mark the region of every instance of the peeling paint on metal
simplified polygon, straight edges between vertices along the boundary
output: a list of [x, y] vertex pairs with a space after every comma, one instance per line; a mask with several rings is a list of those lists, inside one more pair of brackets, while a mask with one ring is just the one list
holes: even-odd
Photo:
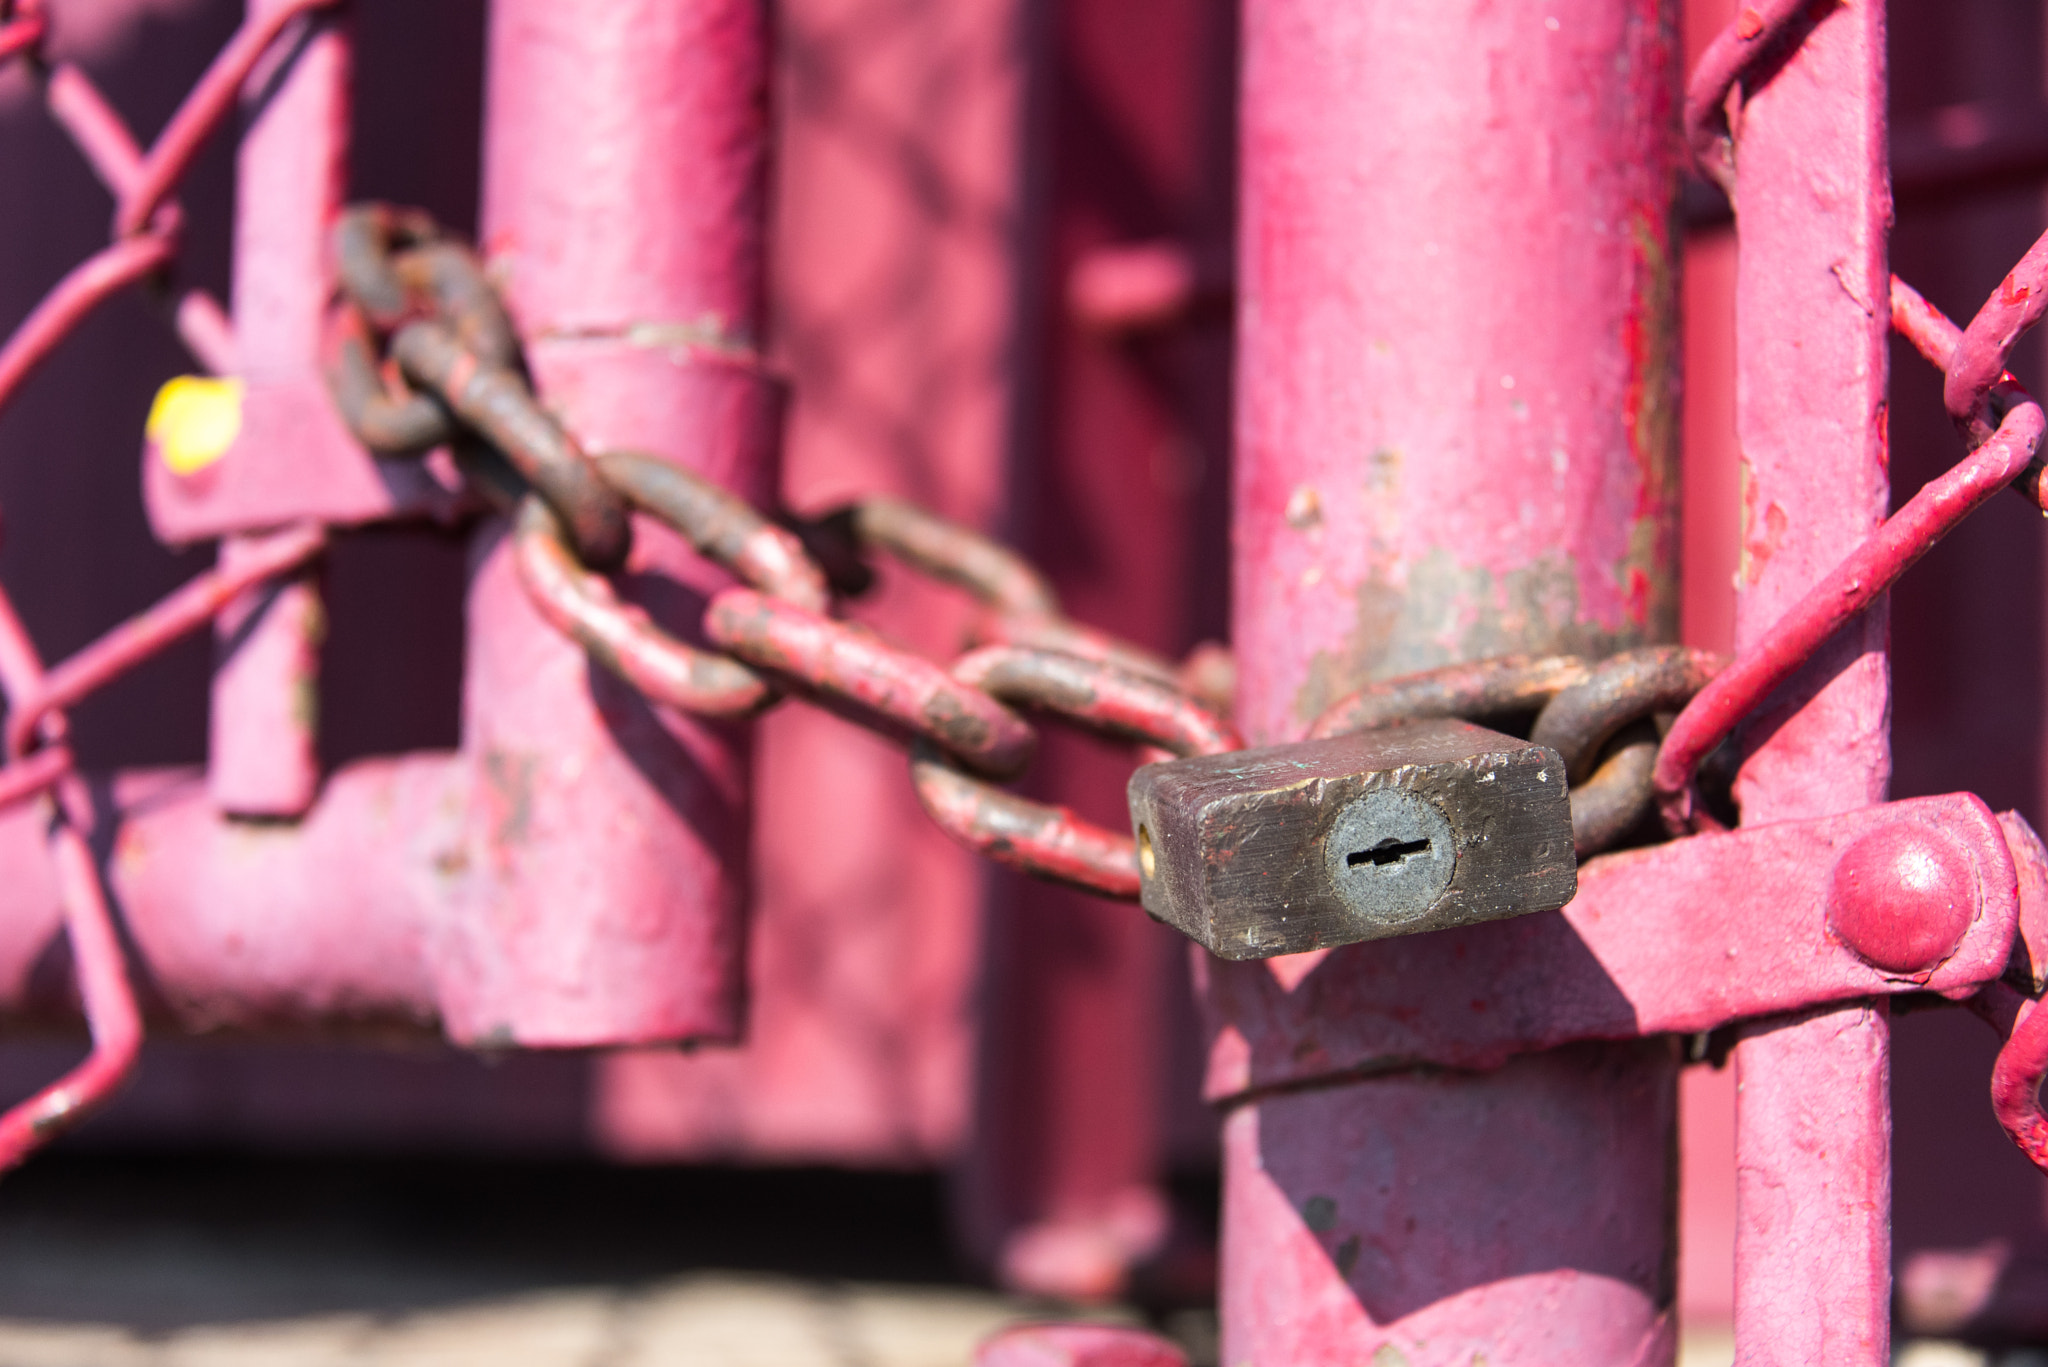
[[1641, 633], [1626, 628], [1614, 629], [1586, 619], [1580, 604], [1581, 567], [1565, 555], [1546, 555], [1522, 568], [1498, 575], [1483, 566], [1458, 566], [1447, 550], [1437, 548], [1409, 566], [1404, 583], [1392, 583], [1392, 575], [1376, 573], [1358, 585], [1353, 626], [1339, 649], [1317, 651], [1294, 701], [1294, 715], [1305, 725], [1323, 714], [1331, 704], [1374, 679], [1403, 675], [1459, 661], [1520, 652], [1533, 639], [1560, 653], [1598, 657], [1636, 643]]

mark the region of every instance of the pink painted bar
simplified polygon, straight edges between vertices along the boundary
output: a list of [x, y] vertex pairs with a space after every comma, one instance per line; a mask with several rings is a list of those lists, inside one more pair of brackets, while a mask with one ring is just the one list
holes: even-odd
[[[1617, 0], [1525, 5], [1362, 5], [1342, 0], [1252, 0], [1244, 7], [1233, 643], [1241, 666], [1237, 720], [1254, 745], [1298, 737], [1327, 705], [1368, 681], [1445, 663], [1518, 651], [1598, 653], [1676, 635], [1676, 38], [1673, 7]], [[1667, 1043], [1630, 1041], [1513, 1058], [1494, 1072], [1325, 1079], [1300, 1091], [1254, 1094], [1227, 1121], [1221, 1359], [1254, 1367], [1366, 1363], [1668, 1363], [1672, 1347], [1669, 1205], [1677, 1056]], [[1210, 1003], [1257, 1054], [1314, 1050], [1331, 1018], [1287, 1022], [1272, 1038], [1232, 1006], [1317, 976], [1376, 978], [1385, 943], [1293, 960], [1210, 966]], [[1420, 984], [1449, 1002], [1470, 1001], [1462, 965], [1444, 960]]]
[[[1673, 1319], [1644, 1313], [1643, 1283], [1657, 1275], [1656, 1240], [1620, 1236], [1640, 1230], [1642, 1194], [1668, 1180], [1664, 1148], [1641, 1142], [1643, 1132], [1668, 1133], [1675, 1123], [1676, 1092], [1666, 1081], [1670, 1042], [1651, 1040], [1553, 1050], [1478, 1080], [1452, 1072], [1411, 1071], [1392, 1074], [1363, 1089], [1319, 1088], [1283, 1093], [1231, 1111], [1224, 1125], [1224, 1324], [1299, 1344], [1297, 1363], [1467, 1367], [1471, 1364], [1670, 1364], [1677, 1345]], [[1345, 1356], [1337, 1345], [1379, 1341], [1371, 1355]]]
[[[249, 78], [244, 99], [261, 98], [239, 146], [233, 287], [235, 367], [246, 383], [317, 370], [322, 318], [334, 284], [327, 236], [346, 190], [351, 51], [344, 20], [314, 15], [307, 39], [261, 65]], [[217, 659], [211, 694], [208, 782], [216, 803], [229, 814], [268, 818], [303, 816], [318, 791], [319, 644], [324, 620], [317, 571], [309, 570], [242, 595], [216, 622]], [[252, 21], [305, 7], [296, 0], [251, 0]], [[287, 470], [301, 462], [297, 450], [281, 446], [255, 455]], [[232, 536], [219, 549], [224, 564], [245, 553], [244, 537]]]
[[[320, 778], [317, 748], [320, 649], [325, 620], [317, 569], [309, 567], [242, 594], [215, 619], [216, 665], [211, 690], [208, 786], [219, 809], [232, 816], [277, 819], [302, 817], [317, 796]], [[245, 533], [223, 538], [219, 550], [220, 565], [231, 571], [242, 558], [261, 553], [262, 535]]]
[[[774, 489], [774, 422], [732, 415], [773, 413], [773, 389], [747, 349], [760, 332], [765, 251], [767, 23], [758, 0], [496, 0], [488, 37], [481, 241], [522, 333], [540, 397], [591, 450], [626, 446], [686, 465], [759, 506]], [[462, 745], [473, 767], [466, 884], [457, 913], [435, 924], [430, 939], [448, 1032], [460, 1041], [545, 1047], [674, 1041], [732, 1042], [742, 1033], [745, 871], [750, 823], [748, 735], [739, 727], [658, 712], [545, 622], [517, 579], [501, 519], [492, 518], [473, 540]], [[669, 629], [693, 638], [705, 597], [729, 581], [658, 524], [641, 517], [621, 591]]]
[[[1738, 575], [1736, 649], [1745, 650], [1884, 518], [1887, 502], [1885, 433], [1888, 303], [1884, 7], [1866, 3], [1830, 8], [1784, 64], [1748, 94], [1736, 126], [1738, 434], [1745, 464], [1742, 559]], [[1821, 1008], [1754, 1027], [1736, 1048], [1738, 1200], [1735, 1307], [1738, 1360], [1746, 1364], [1881, 1364], [1890, 1361], [1890, 1141], [1887, 1007], [1880, 1001]], [[1752, 750], [1736, 788], [1745, 825], [1849, 812], [1883, 800], [1889, 775], [1886, 607], [1882, 601], [1835, 637], [1749, 724]]]
[[[1229, 1022], [1211, 1055], [1206, 1091], [1214, 1101], [1423, 1062], [1453, 1068], [1493, 1068], [1513, 1056], [1583, 1040], [1694, 1033], [1811, 1004], [1910, 991], [1952, 991], [1995, 980], [2007, 967], [2020, 918], [2018, 879], [2002, 821], [2025, 823], [2011, 812], [1998, 819], [1973, 795], [1959, 793], [1697, 838], [1601, 858], [1581, 868], [1579, 894], [1566, 909], [1479, 927], [1397, 938], [1360, 963], [1328, 958], [1288, 982], [1206, 966], [1212, 1003]], [[1905, 912], [1903, 919], [1932, 922], [1953, 915], [1966, 929], [1933, 967], [1888, 971], [1863, 960], [1840, 931], [1859, 904], [1891, 913], [1902, 909], [1867, 892], [1845, 898], [1844, 875], [1872, 838], [1911, 837], [1955, 858], [1960, 876]]]
[[[106, 875], [156, 1010], [189, 1029], [308, 1027], [429, 1028], [438, 1012], [435, 973], [425, 954], [427, 930], [455, 913], [466, 854], [462, 846], [463, 768], [447, 755], [355, 764], [336, 776], [305, 821], [292, 826], [224, 821], [197, 772], [135, 772], [111, 781]], [[7, 890], [5, 917], [0, 917], [0, 1010], [53, 1015], [73, 1009], [67, 997], [39, 999], [34, 967], [63, 927], [62, 901], [35, 803], [0, 810], [0, 886]]]

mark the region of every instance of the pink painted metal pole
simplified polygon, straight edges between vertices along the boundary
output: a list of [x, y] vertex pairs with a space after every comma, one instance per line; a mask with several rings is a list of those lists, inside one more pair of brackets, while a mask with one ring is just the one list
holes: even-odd
[[[235, 817], [298, 818], [309, 809], [317, 793], [320, 777], [316, 745], [319, 701], [319, 649], [325, 622], [317, 569], [307, 569], [243, 595], [217, 619], [215, 630], [217, 658], [211, 693], [208, 787], [221, 812]], [[240, 559], [261, 549], [262, 536], [241, 533], [222, 539], [219, 563], [231, 570]]]
[[[522, 335], [539, 394], [591, 452], [632, 447], [691, 467], [759, 506], [772, 490], [776, 396], [757, 359], [763, 282], [767, 29], [758, 0], [499, 0], [491, 10], [481, 238]], [[542, 619], [518, 581], [501, 520], [491, 521], [474, 544], [463, 747], [475, 766], [470, 879], [458, 913], [434, 928], [434, 956], [449, 1033], [461, 1040], [556, 1046], [737, 1038], [741, 1026], [743, 874], [748, 826], [746, 733], [734, 727], [658, 714]], [[705, 595], [730, 580], [687, 552], [680, 539], [642, 518], [624, 592], [690, 639]]]
[[[1745, 650], [1883, 519], [1887, 505], [1885, 432], [1888, 302], [1884, 12], [1881, 4], [1833, 7], [1762, 87], [1749, 91], [1737, 125], [1739, 440], [1745, 463], [1743, 544], [1736, 623], [1736, 649]], [[1738, 1198], [1735, 1305], [1738, 1360], [1746, 1364], [1881, 1364], [1889, 1359], [1890, 1203], [1888, 1012], [1881, 1001], [1817, 1010], [1752, 1026], [1736, 1049]], [[1745, 765], [1736, 791], [1745, 825], [1845, 811], [1883, 800], [1890, 772], [1886, 606], [1883, 600], [1837, 635], [1749, 726], [1760, 743]]]
[[[1222, 570], [1194, 546], [1201, 512], [1222, 509], [1227, 423], [1228, 318], [1222, 309], [1174, 319], [1176, 281], [1196, 284], [1183, 242], [1227, 243], [1234, 192], [1228, 96], [1234, 75], [1235, 6], [1208, 0], [1124, 0], [1056, 6], [1041, 59], [1056, 90], [1043, 229], [1049, 270], [1070, 304], [1044, 321], [1042, 396], [1019, 453], [1017, 538], [1073, 617], [1168, 656], [1180, 656], [1200, 631], [1221, 632]], [[1180, 1061], [1184, 943], [1165, 928], [1097, 899], [1042, 882], [997, 880], [990, 889], [980, 1092], [981, 1141], [969, 1166], [972, 1198], [996, 1233], [993, 1262], [1011, 1289], [1083, 1299], [1167, 1285], [1210, 1274], [1172, 1220], [1160, 1179], [1173, 1133], [1171, 1065]], [[1030, 781], [1033, 793], [1129, 833], [1121, 802], [1132, 754], [1059, 728], [1046, 729]], [[1151, 323], [1159, 330], [1107, 340], [1106, 330]], [[1171, 233], [1177, 242], [1124, 246]]]
[[[311, 38], [259, 65], [245, 85], [245, 98], [259, 99], [239, 147], [233, 293], [235, 371], [260, 382], [315, 373], [322, 315], [332, 288], [327, 232], [345, 194], [350, 53], [343, 19], [314, 15]], [[212, 686], [208, 781], [215, 802], [229, 814], [275, 818], [303, 816], [317, 794], [318, 649], [324, 618], [316, 570], [309, 570], [242, 596], [216, 625], [219, 656]], [[250, 549], [247, 535], [225, 537], [219, 555], [228, 566]], [[251, 17], [298, 6], [291, 0], [250, 0]], [[289, 463], [297, 453], [285, 447], [266, 453], [271, 461]]]
[[[1582, 0], [1539, 6], [1363, 6], [1328, 0], [1247, 0], [1244, 33], [1234, 642], [1240, 663], [1239, 721], [1254, 744], [1299, 736], [1326, 705], [1369, 679], [1509, 651], [1599, 653], [1675, 634], [1675, 278], [1672, 227], [1677, 76], [1672, 7], [1635, 0]], [[1226, 1123], [1222, 1359], [1233, 1364], [1669, 1362], [1672, 1348], [1669, 1205], [1676, 1060], [1661, 1040], [1574, 1046], [1475, 1073], [1392, 1071], [1367, 1080], [1331, 1061], [1316, 1018], [1232, 1011], [1232, 1002], [1330, 992], [1395, 952], [1446, 1002], [1488, 1003], [1467, 989], [1457, 949], [1477, 936], [1514, 935], [1515, 921], [1262, 964], [1205, 964], [1219, 1024], [1211, 1078], [1229, 1078], [1246, 1055], [1277, 1062], [1256, 1094], [1211, 1089], [1234, 1106]]]
[[[977, 0], [904, 12], [891, 0], [784, 0], [775, 7], [777, 64], [771, 276], [780, 366], [802, 401], [791, 408], [782, 492], [787, 505], [808, 512], [876, 494], [892, 494], [984, 530], [1001, 527], [1017, 368], [1016, 235], [1026, 217], [1019, 117], [1034, 49], [1016, 41], [1027, 0]], [[756, 724], [754, 883], [749, 911], [748, 1046], [734, 1051], [623, 1051], [599, 1060], [592, 1118], [600, 1145], [642, 1161], [752, 1157], [862, 1164], [943, 1166], [965, 1144], [978, 1002], [981, 863], [932, 824], [908, 788], [902, 752], [814, 707], [780, 706]], [[956, 654], [972, 623], [963, 595], [884, 565], [878, 592], [848, 605], [851, 617], [935, 660]], [[854, 125], [888, 128], [887, 136], [847, 140]]]

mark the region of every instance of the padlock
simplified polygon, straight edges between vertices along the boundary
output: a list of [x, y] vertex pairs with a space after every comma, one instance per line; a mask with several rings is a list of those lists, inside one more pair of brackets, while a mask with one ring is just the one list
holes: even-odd
[[1554, 750], [1458, 720], [1431, 720], [1334, 738], [1151, 764], [1138, 769], [1127, 786], [1146, 911], [1227, 959], [1254, 959], [1561, 908], [1575, 895], [1577, 870], [1564, 762]]

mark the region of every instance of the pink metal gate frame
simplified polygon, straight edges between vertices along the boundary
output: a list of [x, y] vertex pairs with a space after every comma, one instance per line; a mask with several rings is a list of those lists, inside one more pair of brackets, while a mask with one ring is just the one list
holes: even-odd
[[[1355, 949], [1300, 967], [1210, 966], [1211, 999], [1225, 1025], [1212, 1061], [1211, 1096], [1239, 1103], [1226, 1134], [1225, 1356], [1234, 1361], [1332, 1361], [1376, 1350], [1394, 1361], [1636, 1361], [1667, 1357], [1669, 1287], [1643, 1251], [1667, 1180], [1653, 1157], [1632, 1164], [1616, 1137], [1669, 1124], [1655, 1071], [1633, 1116], [1599, 1123], [1600, 1098], [1559, 1077], [1518, 1085], [1514, 1066], [1457, 1084], [1403, 1071], [1415, 1062], [1493, 1069], [1531, 1047], [1762, 1017], [1739, 1037], [1737, 1340], [1743, 1362], [1889, 1360], [1889, 1170], [1885, 1000], [1822, 986], [1749, 932], [1776, 916], [1807, 921], [1791, 940], [1852, 951], [1862, 966], [1937, 992], [1986, 924], [2019, 917], [2015, 962], [2032, 990], [2041, 846], [2014, 816], [1968, 815], [1983, 837], [1969, 873], [1911, 803], [1880, 806], [1889, 772], [1882, 591], [1936, 539], [2030, 466], [2042, 415], [2002, 370], [2013, 341], [2040, 309], [2031, 252], [1965, 336], [1886, 274], [1882, 8], [1784, 4], [1741, 11], [1696, 73], [1686, 121], [1705, 168], [1733, 194], [1742, 249], [1738, 307], [1745, 527], [1737, 660], [1677, 718], [1656, 776], [1675, 833], [1712, 825], [1691, 794], [1699, 761], [1745, 718], [1742, 858], [1713, 836], [1589, 864], [1565, 920], [1598, 969], [1582, 977], [1561, 954], [1524, 996], [1517, 975], [1546, 955], [1534, 924]], [[1558, 297], [1527, 276], [1581, 270], [1602, 248], [1565, 245], [1522, 215], [1544, 205], [1581, 235], [1618, 230], [1609, 184], [1657, 155], [1625, 146], [1630, 131], [1658, 124], [1658, 38], [1629, 49], [1627, 26], [1656, 24], [1654, 6], [1548, 6], [1549, 14], [1392, 16], [1275, 0], [1249, 9], [1240, 375], [1239, 620], [1244, 720], [1253, 739], [1285, 739], [1327, 701], [1332, 663], [1351, 680], [1490, 649], [1556, 650], [1584, 631], [1660, 630], [1654, 610], [1603, 611], [1601, 597], [1645, 574], [1652, 604], [1670, 561], [1614, 555], [1615, 513], [1559, 505], [1583, 448], [1512, 435], [1551, 404], [1626, 415], [1634, 430], [1605, 449], [1624, 514], [1655, 519], [1662, 475], [1643, 428], [1659, 384], [1654, 296], [1619, 327], [1598, 312], [1630, 286], [1580, 277]], [[1885, 332], [1894, 322], [1950, 374], [1949, 404], [1974, 453], [1885, 521]], [[1634, 81], [1635, 109], [1587, 130], [1583, 88], [1525, 92], [1554, 77], [1557, 44], [1612, 60], [1594, 103]], [[1994, 1085], [2000, 1118], [2031, 1153], [2039, 1130], [2025, 1025], [2006, 1047]], [[1515, 326], [1617, 349], [1631, 392], [1561, 382], [1581, 360], [1498, 330]], [[1517, 600], [1544, 555], [1564, 551], [1577, 572], [1550, 604]], [[1600, 990], [1615, 989], [1638, 1030], [1567, 1022]], [[1484, 87], [1433, 60], [1432, 40], [1493, 71]], [[1669, 252], [1654, 199], [1632, 226], [1651, 257]], [[1403, 158], [1415, 146], [1462, 169], [1457, 186]], [[1995, 944], [1965, 980], [1996, 980], [2005, 960]], [[1599, 146], [1591, 176], [1570, 161], [1575, 135]], [[1509, 239], [1529, 256], [1520, 269], [1488, 254]], [[1550, 138], [1518, 159], [1508, 129]], [[2009, 988], [1946, 988], [1984, 1004]], [[1565, 1174], [1588, 1160], [1605, 1166], [1593, 1181]]]
[[[2035, 498], [2043, 413], [2003, 369], [2017, 337], [2048, 309], [2048, 238], [1960, 331], [1888, 274], [1882, 8], [1778, 2], [1745, 10], [1703, 58], [1685, 113], [1693, 149], [1736, 207], [1745, 524], [1735, 660], [1671, 725], [1655, 775], [1674, 841], [1588, 863], [1565, 912], [1261, 965], [1199, 963], [1219, 1025], [1208, 1091], [1226, 1105], [1225, 1353], [1231, 1361], [1668, 1361], [1672, 1345], [1668, 1172], [1675, 1036], [1733, 1028], [1740, 1086], [1737, 1340], [1744, 1362], [1885, 1361], [1889, 1334], [1887, 997], [1906, 991], [1966, 998], [2010, 1036], [1993, 1083], [1999, 1117], [2037, 1164], [2048, 1158], [2040, 1100], [2048, 858], [2023, 822], [1964, 795], [1889, 804], [1883, 590], [1931, 544], [2007, 483]], [[319, 786], [295, 690], [310, 690], [320, 525], [459, 509], [430, 466], [385, 475], [341, 434], [311, 372], [329, 285], [322, 236], [337, 205], [347, 49], [314, 0], [263, 2], [146, 154], [73, 68], [46, 73], [47, 101], [118, 196], [114, 243], [64, 280], [0, 350], [0, 404], [94, 305], [172, 259], [178, 178], [250, 80], [270, 93], [245, 152], [235, 331], [200, 294], [179, 301], [179, 329], [207, 364], [246, 376], [245, 437], [197, 476], [145, 465], [160, 532], [226, 536], [219, 570], [47, 672], [9, 609], [0, 613], [0, 683], [11, 702], [0, 806], [51, 791], [48, 805], [2, 817], [0, 859], [32, 904], [62, 911], [95, 1044], [86, 1066], [0, 1122], [8, 1162], [114, 1086], [133, 1061], [140, 1021], [84, 830], [101, 820], [64, 747], [62, 708], [182, 632], [223, 620], [210, 793], [136, 776], [117, 785], [116, 891], [155, 986], [186, 1019], [439, 1015], [467, 1043], [565, 1045], [735, 1036], [745, 758], [716, 723], [651, 718], [542, 624], [514, 582], [500, 526], [478, 533], [467, 744], [461, 757], [360, 766]], [[1409, 15], [1315, 0], [1247, 4], [1238, 575], [1239, 713], [1255, 741], [1299, 736], [1348, 689], [1425, 665], [1509, 650], [1604, 651], [1672, 631], [1674, 39], [1666, 4], [1584, 0], [1506, 15], [1474, 4]], [[485, 234], [542, 386], [599, 442], [685, 450], [721, 484], [768, 503], [775, 390], [758, 365], [763, 39], [753, 4], [569, 7], [502, 0], [495, 25]], [[1894, 325], [1942, 367], [1970, 456], [1885, 519], [1885, 337]], [[729, 590], [711, 607], [710, 636], [760, 664], [840, 647], [790, 604]], [[322, 896], [364, 842], [410, 849], [416, 866], [362, 875], [381, 920], [327, 916]], [[1741, 724], [1740, 830], [1720, 834], [1693, 789], [1699, 764]], [[635, 570], [715, 592], [674, 538], [645, 525]], [[4, 11], [0, 56], [34, 49], [44, 17], [28, 3]], [[1093, 885], [1131, 893], [1127, 850], [1098, 841]], [[256, 462], [289, 431], [309, 464], [279, 481]], [[29, 915], [5, 934], [23, 966], [53, 925]], [[954, 683], [996, 689], [1002, 652], [969, 658]], [[1177, 713], [1197, 748], [1227, 744], [1224, 731]], [[281, 79], [262, 65], [284, 33], [299, 35]], [[230, 822], [221, 813], [295, 820], [289, 832]], [[928, 755], [918, 770], [929, 796], [950, 783]]]
[[[171, 188], [247, 87], [257, 112], [243, 147], [236, 331], [201, 294], [180, 302], [180, 329], [203, 362], [239, 376], [239, 430], [197, 468], [146, 458], [145, 486], [157, 531], [171, 541], [225, 535], [220, 567], [45, 675], [10, 612], [5, 619], [10, 755], [0, 794], [14, 800], [61, 782], [75, 821], [88, 810], [63, 744], [62, 708], [184, 634], [225, 613], [209, 788], [139, 775], [116, 780], [116, 893], [162, 1005], [193, 1024], [352, 1017], [408, 1026], [439, 1017], [453, 1037], [481, 1044], [577, 1045], [736, 1038], [739, 1028], [739, 855], [746, 829], [746, 751], [732, 727], [654, 713], [586, 678], [585, 654], [542, 621], [514, 579], [501, 528], [486, 522], [475, 543], [465, 744], [460, 754], [354, 765], [320, 783], [311, 758], [319, 600], [311, 578], [266, 584], [319, 553], [326, 525], [463, 512], [466, 498], [420, 464], [376, 465], [337, 421], [317, 365], [334, 276], [326, 237], [343, 192], [348, 80], [346, 25], [305, 0], [258, 4], [147, 155], [75, 67], [44, 73], [47, 103], [119, 195], [115, 243], [64, 280], [0, 351], [0, 403], [94, 305], [168, 261], [178, 223]], [[498, 7], [485, 213], [529, 341], [527, 360], [582, 428], [606, 443], [685, 453], [718, 482], [762, 503], [771, 491], [778, 390], [752, 353], [761, 308], [766, 49], [760, 10], [747, 1], [675, 11]], [[631, 570], [658, 596], [710, 592], [721, 584], [664, 526], [643, 526]], [[57, 905], [39, 860], [25, 859], [15, 885], [28, 911], [18, 948], [31, 956]], [[5, 816], [9, 859], [39, 840], [35, 811], [14, 801]], [[45, 25], [38, 5], [10, 13], [7, 50], [32, 51]], [[523, 150], [544, 143], [575, 195], [531, 175]], [[618, 848], [587, 838], [600, 827], [632, 836]], [[361, 860], [364, 848], [408, 849], [399, 860]], [[636, 120], [653, 106], [683, 111], [667, 121]], [[73, 937], [81, 957], [112, 940]]]
[[[1751, 656], [1819, 580], [1883, 521], [1888, 497], [1883, 425], [1888, 384], [1887, 234], [1892, 213], [1886, 163], [1883, 8], [1863, 5], [1827, 16], [1768, 83], [1744, 92], [1733, 194], [1738, 226], [1738, 432], [1747, 478], [1744, 543], [1757, 545], [1739, 573], [1735, 648]], [[1735, 1305], [1738, 1360], [1881, 1362], [1890, 1360], [1890, 1140], [1887, 1002], [1875, 998], [1747, 1026], [1736, 1046], [1738, 1172]], [[1737, 790], [1745, 822], [1794, 821], [1882, 803], [1890, 777], [1887, 633], [1883, 599], [1829, 639], [1792, 684], [1792, 698], [1759, 715]], [[1797, 178], [1820, 168], [1839, 189], [1827, 197], [1794, 194]], [[1749, 10], [1731, 33], [1736, 51], [1762, 51], [1772, 33], [1743, 37]], [[1777, 520], [1791, 531], [1771, 550], [1762, 544]], [[1713, 104], [1714, 81], [1688, 112]], [[1707, 63], [1730, 50], [1724, 39], [1708, 50]], [[1788, 6], [1779, 26], [1801, 22]]]

